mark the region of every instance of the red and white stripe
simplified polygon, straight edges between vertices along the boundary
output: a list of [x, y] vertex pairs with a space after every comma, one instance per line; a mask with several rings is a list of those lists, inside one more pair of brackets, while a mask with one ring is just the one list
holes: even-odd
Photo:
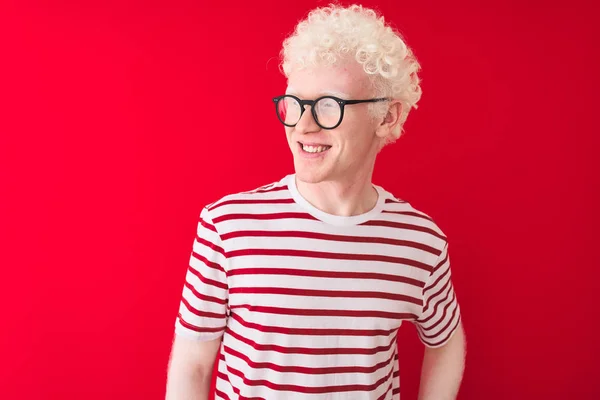
[[302, 399], [321, 400], [400, 399], [400, 385], [396, 342], [397, 332], [403, 321], [415, 323], [420, 340], [428, 347], [440, 347], [448, 341], [460, 322], [460, 308], [452, 285], [447, 238], [431, 218], [378, 186], [380, 198], [377, 207], [363, 218], [329, 216], [313, 208], [299, 195], [292, 174], [279, 181], [251, 191], [229, 195], [202, 209], [194, 241], [175, 329], [176, 333], [197, 340], [210, 340], [223, 336], [220, 352], [216, 389], [216, 399]]

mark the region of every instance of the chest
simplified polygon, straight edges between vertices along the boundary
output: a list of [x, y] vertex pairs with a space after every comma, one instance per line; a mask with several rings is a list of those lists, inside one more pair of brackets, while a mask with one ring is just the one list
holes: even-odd
[[290, 248], [285, 251], [260, 248], [246, 248], [244, 252], [230, 254], [228, 267], [229, 310], [245, 320], [252, 320], [259, 324], [273, 326], [284, 320], [286, 326], [292, 324], [320, 329], [356, 329], [393, 330], [398, 328], [404, 320], [415, 319], [422, 306], [421, 294], [423, 283], [410, 268], [388, 259], [361, 253]]

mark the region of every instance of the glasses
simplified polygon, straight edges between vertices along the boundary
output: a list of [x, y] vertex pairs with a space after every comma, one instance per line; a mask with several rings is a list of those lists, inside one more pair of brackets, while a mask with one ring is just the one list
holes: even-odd
[[304, 112], [306, 105], [310, 105], [312, 115], [318, 125], [324, 129], [333, 129], [341, 124], [344, 114], [345, 105], [392, 100], [388, 98], [379, 98], [364, 100], [346, 100], [331, 96], [324, 96], [320, 97], [315, 100], [304, 100], [292, 95], [284, 95], [273, 98], [275, 105], [278, 119], [286, 126], [293, 127], [298, 123]]

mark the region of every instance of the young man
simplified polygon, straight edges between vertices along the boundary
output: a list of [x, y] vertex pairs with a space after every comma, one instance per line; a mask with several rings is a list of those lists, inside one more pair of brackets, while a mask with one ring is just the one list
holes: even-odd
[[357, 6], [345, 8], [334, 6], [314, 10], [284, 43], [282, 68], [288, 80], [287, 94], [274, 98], [277, 118], [283, 123], [294, 161], [295, 173], [255, 190], [228, 195], [202, 209], [175, 328], [176, 333], [168, 372], [167, 393], [168, 400], [207, 399], [215, 358], [219, 358], [215, 396], [219, 399], [309, 399], [319, 400], [400, 399], [400, 386], [396, 335], [403, 321], [413, 322], [426, 349], [422, 371], [420, 399], [444, 400], [456, 398], [464, 367], [465, 342], [458, 302], [452, 285], [447, 238], [430, 217], [371, 182], [376, 156], [382, 147], [398, 138], [410, 108], [415, 106], [421, 95], [417, 73], [420, 66], [400, 37], [370, 10]]

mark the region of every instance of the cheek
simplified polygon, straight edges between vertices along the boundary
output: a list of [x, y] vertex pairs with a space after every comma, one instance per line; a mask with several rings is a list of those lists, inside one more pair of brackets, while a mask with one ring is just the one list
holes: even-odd
[[[346, 127], [353, 127], [350, 129], [357, 130], [367, 130], [372, 126], [372, 122], [370, 116], [366, 110], [366, 106], [364, 110], [352, 110], [352, 112], [347, 112], [350, 110], [346, 110], [343, 121]], [[360, 104], [354, 106], [360, 106]]]
[[286, 140], [287, 140], [289, 144], [291, 140], [292, 129], [287, 127], [285, 127], [285, 132]]
[[368, 153], [372, 144], [374, 133], [370, 133], [369, 126], [355, 126], [352, 130], [344, 131], [340, 136], [339, 142], [340, 144], [340, 157], [349, 157], [353, 159], [357, 158], [362, 158], [364, 154]]
[[354, 133], [354, 137], [357, 142], [361, 142], [363, 144], [372, 142], [374, 138], [376, 128], [370, 116], [367, 112], [365, 112], [358, 115], [352, 120], [352, 125]]

